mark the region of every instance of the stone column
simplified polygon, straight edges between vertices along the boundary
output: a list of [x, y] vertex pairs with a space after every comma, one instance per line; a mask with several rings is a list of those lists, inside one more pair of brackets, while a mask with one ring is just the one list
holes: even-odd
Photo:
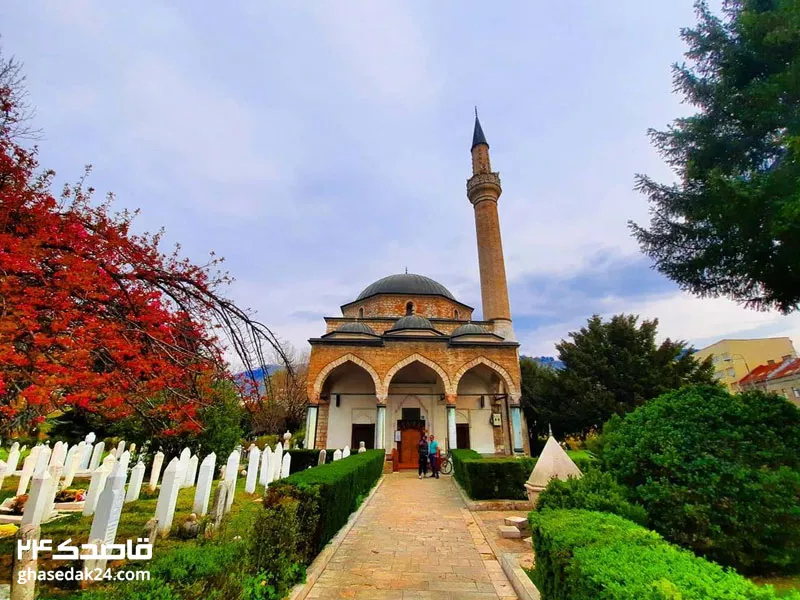
[[385, 404], [378, 403], [376, 407], [377, 413], [376, 412], [375, 447], [377, 449], [385, 449], [385, 418], [386, 408]]
[[447, 429], [448, 435], [447, 446], [449, 450], [457, 448], [456, 437], [456, 407], [454, 403], [448, 403], [446, 408], [447, 420]]
[[316, 442], [316, 434], [317, 420], [318, 406], [314, 404], [309, 404], [307, 408], [306, 430], [304, 447], [308, 449], [314, 449]]
[[523, 436], [521, 420], [521, 408], [519, 403], [512, 400], [513, 403], [510, 405], [511, 417], [512, 439], [513, 449], [513, 453], [523, 453], [524, 449]]

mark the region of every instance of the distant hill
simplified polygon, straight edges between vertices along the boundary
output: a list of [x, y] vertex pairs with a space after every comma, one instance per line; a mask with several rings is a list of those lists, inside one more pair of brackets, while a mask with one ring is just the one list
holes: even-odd
[[[283, 369], [282, 365], [273, 364], [269, 364], [262, 367], [252, 370], [252, 376], [258, 383], [259, 391], [262, 392], [265, 390], [264, 379], [276, 372]], [[251, 379], [251, 375], [246, 371], [245, 372], [237, 373], [234, 377], [239, 381], [245, 384], [250, 383]]]
[[541, 366], [549, 368], [555, 370], [562, 370], [566, 367], [563, 362], [553, 357], [548, 356], [532, 357], [521, 356], [521, 358], [530, 358]]

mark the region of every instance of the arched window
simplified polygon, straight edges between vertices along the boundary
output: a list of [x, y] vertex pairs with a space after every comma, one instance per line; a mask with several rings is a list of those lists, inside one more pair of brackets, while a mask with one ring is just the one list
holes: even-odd
[[406, 315], [412, 315], [414, 312], [414, 306], [413, 302], [408, 302], [406, 305]]
[[454, 309], [454, 319], [457, 320], [459, 319], [459, 311], [456, 309]]
[[364, 309], [365, 308], [361, 307], [359, 309], [359, 318], [364, 318]]

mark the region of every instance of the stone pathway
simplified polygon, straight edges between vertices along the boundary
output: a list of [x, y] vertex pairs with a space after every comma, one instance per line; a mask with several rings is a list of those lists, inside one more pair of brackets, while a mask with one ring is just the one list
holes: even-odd
[[449, 477], [419, 480], [415, 472], [385, 474], [384, 481], [341, 544], [309, 593], [307, 598], [324, 600], [346, 598], [377, 600], [517, 600], [516, 595], [470, 512], [466, 509]]

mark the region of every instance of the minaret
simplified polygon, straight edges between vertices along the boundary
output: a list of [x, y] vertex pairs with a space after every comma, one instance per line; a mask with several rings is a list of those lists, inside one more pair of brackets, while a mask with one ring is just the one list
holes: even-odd
[[512, 325], [499, 222], [497, 203], [502, 191], [500, 179], [497, 173], [491, 171], [489, 147], [479, 121], [476, 108], [473, 139], [471, 148], [473, 175], [467, 182], [467, 195], [474, 208], [477, 238], [483, 314], [484, 321], [493, 321], [495, 333], [508, 340], [516, 341]]

